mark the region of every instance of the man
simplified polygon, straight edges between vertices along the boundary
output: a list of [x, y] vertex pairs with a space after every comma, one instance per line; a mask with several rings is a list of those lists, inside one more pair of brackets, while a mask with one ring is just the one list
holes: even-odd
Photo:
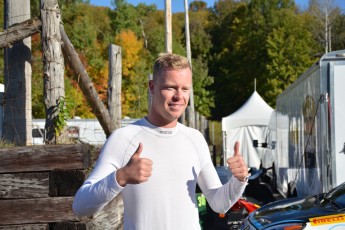
[[77, 193], [73, 205], [74, 212], [78, 215], [90, 215], [100, 210], [109, 202], [121, 192], [124, 203], [124, 229], [155, 229], [159, 230], [176, 229], [200, 229], [197, 204], [195, 194], [195, 188], [197, 183], [214, 211], [224, 213], [240, 198], [246, 185], [248, 170], [239, 152], [239, 143], [235, 144], [235, 155], [227, 160], [233, 176], [228, 183], [222, 186], [211, 160], [208, 146], [202, 134], [198, 131], [178, 123], [178, 119], [187, 107], [192, 81], [192, 73], [187, 58], [174, 54], [162, 54], [154, 63], [153, 79], [149, 83], [149, 87], [152, 98], [152, 102], [148, 116], [132, 124], [117, 130], [109, 137], [102, 151], [93, 171]]

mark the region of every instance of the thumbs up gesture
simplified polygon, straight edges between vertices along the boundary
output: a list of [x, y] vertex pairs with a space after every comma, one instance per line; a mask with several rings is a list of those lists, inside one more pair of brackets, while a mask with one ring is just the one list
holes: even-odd
[[236, 142], [234, 148], [234, 155], [231, 157], [227, 159], [227, 161], [229, 169], [232, 173], [232, 175], [242, 182], [244, 182], [249, 174], [248, 171], [248, 169], [244, 161], [240, 152], [239, 151], [240, 143], [238, 142]]
[[139, 184], [143, 182], [146, 182], [151, 175], [152, 169], [152, 161], [149, 159], [140, 157], [143, 147], [142, 143], [139, 143], [139, 145], [137, 149], [132, 156], [127, 165], [120, 169], [116, 171], [116, 179], [119, 184], [123, 187], [128, 184]]

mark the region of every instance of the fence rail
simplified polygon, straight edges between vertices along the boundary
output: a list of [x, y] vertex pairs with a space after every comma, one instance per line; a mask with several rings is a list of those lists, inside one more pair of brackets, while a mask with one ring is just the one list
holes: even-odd
[[93, 216], [80, 218], [75, 215], [72, 210], [73, 197], [86, 178], [99, 154], [100, 148], [86, 144], [72, 144], [70, 145], [51, 145], [23, 147], [3, 148], [0, 149], [0, 217], [0, 230], [5, 229], [52, 229], [56, 230], [63, 229], [122, 229], [123, 217], [123, 203], [120, 196], [116, 198], [110, 203], [99, 213]]

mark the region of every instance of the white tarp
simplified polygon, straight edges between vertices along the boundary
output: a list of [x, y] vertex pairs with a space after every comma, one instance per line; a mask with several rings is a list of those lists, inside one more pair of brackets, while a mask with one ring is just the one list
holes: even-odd
[[[233, 148], [236, 141], [240, 141], [240, 151], [243, 155], [244, 159], [249, 167], [253, 167], [260, 168], [261, 159], [264, 157], [265, 152], [268, 152], [266, 148], [254, 148], [253, 144], [253, 140], [258, 140], [259, 143], [267, 143], [268, 133], [269, 131], [268, 126], [271, 114], [273, 110], [262, 98], [255, 90], [250, 98], [235, 112], [228, 116], [222, 118], [223, 143], [223, 147], [225, 158], [225, 163], [227, 158], [233, 155]], [[263, 167], [270, 167], [269, 162], [263, 162]]]

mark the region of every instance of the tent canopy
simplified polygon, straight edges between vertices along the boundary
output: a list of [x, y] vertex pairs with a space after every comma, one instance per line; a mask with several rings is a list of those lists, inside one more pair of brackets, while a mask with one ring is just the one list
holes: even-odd
[[228, 116], [222, 118], [222, 131], [226, 131], [243, 126], [256, 125], [260, 125], [267, 126], [269, 122], [271, 114], [273, 110], [263, 99], [255, 90], [250, 98], [235, 112]]
[[262, 148], [254, 148], [253, 144], [253, 140], [258, 140], [259, 143], [267, 142], [268, 135], [269, 133], [268, 126], [272, 112], [274, 111], [262, 98], [255, 90], [250, 98], [235, 112], [228, 116], [222, 118], [223, 143], [225, 162], [227, 158], [233, 155], [233, 147], [236, 141], [240, 141], [240, 151], [242, 154], [245, 161], [249, 167], [259, 168], [261, 163], [262, 163], [265, 168], [267, 164], [271, 164], [273, 162], [267, 162], [262, 158], [267, 158], [266, 155], [267, 150]]

